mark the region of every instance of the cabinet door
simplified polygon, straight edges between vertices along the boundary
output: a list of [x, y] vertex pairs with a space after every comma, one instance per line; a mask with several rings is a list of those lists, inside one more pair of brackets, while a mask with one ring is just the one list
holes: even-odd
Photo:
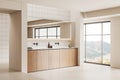
[[69, 66], [76, 66], [78, 62], [78, 52], [77, 51], [79, 50], [75, 49], [69, 49], [69, 53], [68, 51], [69, 55]]
[[37, 62], [36, 57], [37, 59], [37, 51], [28, 51], [28, 72], [31, 72], [36, 71], [36, 67], [37, 63], [35, 62]]
[[49, 50], [48, 55], [49, 56], [48, 59], [49, 63], [48, 61], [49, 69], [55, 68], [58, 68], [59, 66], [59, 50]]
[[77, 65], [78, 57], [77, 59], [78, 55], [77, 49], [61, 49], [60, 52], [60, 67], [65, 67], [72, 66], [76, 66]]
[[69, 54], [68, 49], [60, 49], [60, 67], [65, 67], [69, 66]]
[[38, 50], [37, 57], [37, 70], [43, 70], [48, 69], [48, 50], [40, 50], [39, 52]]

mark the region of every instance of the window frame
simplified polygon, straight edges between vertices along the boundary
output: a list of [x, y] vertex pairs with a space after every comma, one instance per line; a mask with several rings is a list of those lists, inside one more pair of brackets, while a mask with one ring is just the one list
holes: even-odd
[[[84, 52], [85, 50], [85, 57], [84, 55], [85, 59], [84, 62], [87, 63], [98, 64], [103, 65], [110, 66], [110, 64], [104, 64], [103, 61], [104, 60], [103, 57], [103, 37], [106, 36], [111, 36], [111, 32], [110, 34], [104, 34], [103, 31], [103, 23], [109, 23], [107, 22], [111, 23], [111, 21], [103, 21], [99, 22], [95, 22], [89, 23], [84, 23], [84, 36], [85, 42], [84, 40], [85, 45], [84, 43], [85, 47], [84, 50], [85, 48]], [[101, 36], [101, 63], [93, 62], [87, 61], [87, 59], [86, 54], [87, 56], [86, 51], [86, 36], [97, 36]], [[89, 24], [96, 24], [97, 23], [101, 23], [101, 34], [88, 34], [86, 35], [86, 25]]]
[[[55, 39], [59, 39], [60, 35], [58, 35], [58, 28], [60, 28], [60, 26], [54, 26], [50, 27], [44, 27], [38, 28], [34, 28], [34, 38], [37, 39], [41, 39], [41, 37], [46, 37], [46, 39], [51, 39], [48, 37], [55, 37]], [[51, 28], [55, 28], [56, 30], [56, 34], [54, 35], [49, 35], [48, 33], [48, 29], [50, 29]], [[40, 29], [46, 29], [47, 30], [46, 35], [47, 36], [41, 36], [40, 33]], [[38, 36], [36, 36], [36, 30], [38, 30]]]

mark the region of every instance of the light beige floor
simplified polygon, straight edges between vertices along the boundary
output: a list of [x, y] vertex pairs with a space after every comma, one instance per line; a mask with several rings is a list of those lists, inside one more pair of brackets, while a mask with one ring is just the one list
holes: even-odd
[[[3, 72], [0, 71], [0, 80], [120, 80], [120, 69], [111, 69], [110, 67], [106, 66], [97, 65], [93, 64], [84, 64], [83, 66], [79, 67], [72, 67], [59, 69], [44, 71], [36, 72], [27, 74], [19, 72], [7, 72], [7, 69], [6, 71], [5, 69], [1, 71]], [[5, 72], [3, 71], [5, 70], [5, 71]]]

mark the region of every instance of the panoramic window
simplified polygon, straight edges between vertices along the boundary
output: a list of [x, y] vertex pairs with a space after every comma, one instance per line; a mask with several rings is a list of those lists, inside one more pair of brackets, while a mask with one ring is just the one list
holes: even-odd
[[41, 28], [35, 28], [35, 32], [34, 37], [37, 39], [59, 39], [60, 37], [60, 27], [58, 25], [57, 27], [53, 27]]
[[111, 45], [110, 41], [111, 43], [110, 38], [110, 22], [101, 22], [97, 23], [89, 23], [85, 24], [85, 28], [84, 26], [85, 32], [85, 62], [95, 63], [104, 64], [110, 65], [110, 43]]

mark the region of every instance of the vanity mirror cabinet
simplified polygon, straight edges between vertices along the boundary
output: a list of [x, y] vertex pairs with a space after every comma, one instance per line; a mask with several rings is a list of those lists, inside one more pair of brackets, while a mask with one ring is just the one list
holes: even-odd
[[72, 33], [71, 26], [72, 28], [72, 23], [71, 22], [67, 22], [59, 23], [61, 22], [57, 23], [59, 22], [56, 23], [52, 24], [54, 23], [50, 24], [46, 24], [32, 25], [28, 25], [28, 39], [49, 39], [47, 40], [52, 39], [66, 39], [70, 40], [71, 38]]

